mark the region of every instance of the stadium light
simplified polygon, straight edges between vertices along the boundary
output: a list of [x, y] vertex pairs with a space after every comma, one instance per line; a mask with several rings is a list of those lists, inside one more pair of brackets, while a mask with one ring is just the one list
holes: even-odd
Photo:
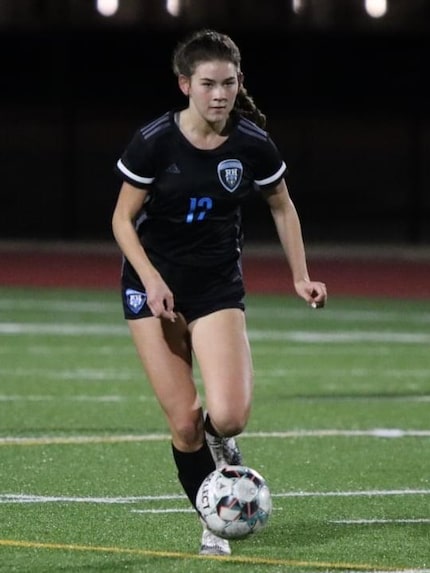
[[305, 0], [292, 0], [292, 8], [295, 14], [296, 13], [297, 14], [301, 12], [304, 8]]
[[179, 16], [180, 11], [181, 7], [181, 0], [166, 0], [166, 9], [169, 14], [175, 17]]
[[374, 18], [378, 18], [382, 17], [386, 14], [387, 10], [387, 0], [365, 0], [365, 7], [366, 11], [370, 17]]
[[103, 16], [108, 17], [113, 16], [117, 11], [119, 7], [119, 0], [96, 0], [96, 8], [99, 13]]

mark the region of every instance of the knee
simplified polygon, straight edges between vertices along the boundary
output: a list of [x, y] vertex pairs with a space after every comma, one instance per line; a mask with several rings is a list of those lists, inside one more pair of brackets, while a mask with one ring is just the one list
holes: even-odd
[[227, 412], [213, 413], [215, 414], [210, 413], [211, 422], [214, 428], [220, 436], [226, 437], [230, 437], [238, 435], [245, 429], [249, 415], [248, 411], [239, 412], [235, 411], [233, 412]]
[[202, 421], [189, 419], [176, 424], [174, 427], [171, 427], [173, 442], [177, 448], [183, 451], [194, 451], [203, 441], [203, 425]]

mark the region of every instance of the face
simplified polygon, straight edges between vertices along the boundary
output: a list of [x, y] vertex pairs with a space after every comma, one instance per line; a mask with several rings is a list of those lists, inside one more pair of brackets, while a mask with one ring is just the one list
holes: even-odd
[[208, 122], [211, 123], [225, 122], [234, 105], [241, 81], [241, 75], [234, 64], [230, 62], [217, 60], [215, 61], [203, 62], [197, 65], [194, 74], [189, 78], [182, 76], [179, 77], [179, 85], [183, 93], [189, 97], [189, 104], [190, 108], [196, 110], [198, 114]]

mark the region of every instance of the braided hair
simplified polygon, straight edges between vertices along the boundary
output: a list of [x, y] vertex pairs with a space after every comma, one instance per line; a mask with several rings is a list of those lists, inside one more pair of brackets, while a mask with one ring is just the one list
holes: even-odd
[[[172, 63], [173, 70], [176, 76], [183, 75], [187, 77], [191, 77], [195, 71], [197, 65], [202, 62], [217, 60], [232, 62], [236, 67], [239, 74], [241, 70], [241, 56], [239, 48], [235, 43], [228, 35], [209, 29], [204, 29], [195, 32], [183, 41], [178, 44], [173, 54]], [[245, 87], [241, 85], [238, 92], [234, 106], [234, 110], [263, 128], [266, 126], [266, 117], [258, 108], [253, 99], [248, 93]]]

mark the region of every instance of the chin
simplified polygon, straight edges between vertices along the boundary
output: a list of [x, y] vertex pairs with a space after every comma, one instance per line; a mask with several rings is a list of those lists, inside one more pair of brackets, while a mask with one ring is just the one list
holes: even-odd
[[207, 114], [207, 120], [211, 122], [215, 122], [224, 121], [228, 118], [229, 114], [229, 113], [226, 109], [222, 109], [224, 110], [212, 111]]

